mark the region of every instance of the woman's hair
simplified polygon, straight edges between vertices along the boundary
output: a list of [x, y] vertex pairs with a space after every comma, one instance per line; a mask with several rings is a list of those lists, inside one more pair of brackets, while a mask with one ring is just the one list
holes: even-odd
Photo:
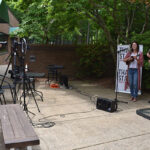
[[130, 48], [131, 46], [131, 52], [133, 52], [132, 46], [134, 42], [135, 43], [137, 44], [137, 52], [139, 52], [139, 44], [136, 42], [134, 41], [132, 42]]

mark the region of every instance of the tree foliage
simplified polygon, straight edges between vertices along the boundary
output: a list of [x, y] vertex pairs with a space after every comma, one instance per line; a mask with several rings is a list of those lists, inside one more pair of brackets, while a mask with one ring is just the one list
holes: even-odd
[[[149, 21], [149, 0], [101, 0], [103, 1], [95, 0], [50, 0], [52, 1], [44, 0], [34, 0], [28, 1], [18, 0], [20, 1], [12, 0], [7, 0], [9, 5], [14, 9], [20, 14], [19, 18], [21, 18], [21, 27], [24, 35], [29, 36], [40, 39], [45, 41], [50, 42], [53, 40], [59, 39], [61, 42], [66, 39], [74, 42], [85, 43], [91, 43], [94, 41], [107, 41], [107, 43], [110, 47], [111, 52], [114, 57], [115, 53], [116, 45], [120, 43], [130, 43], [131, 39], [133, 33], [137, 33], [141, 34], [147, 31], [149, 26], [150, 26]], [[29, 32], [30, 28], [33, 30]]]
[[[25, 0], [27, 1], [19, 0], [6, 0], [11, 9], [13, 10], [20, 21], [20, 29], [17, 34], [20, 36], [25, 36], [29, 38], [32, 42], [37, 43], [42, 43], [63, 44], [67, 43], [88, 44], [93, 44], [97, 43], [100, 45], [107, 45], [108, 47], [109, 53], [111, 53], [112, 60], [116, 61], [116, 50], [117, 44], [127, 44], [136, 39], [139, 43], [144, 45], [144, 53], [145, 55], [150, 46], [150, 19], [150, 0]], [[148, 64], [146, 62], [144, 67], [148, 68]]]

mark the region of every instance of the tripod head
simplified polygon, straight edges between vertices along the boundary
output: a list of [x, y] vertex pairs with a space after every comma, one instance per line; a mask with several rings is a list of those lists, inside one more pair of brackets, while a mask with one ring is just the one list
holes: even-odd
[[18, 42], [18, 41], [14, 39], [12, 43], [12, 47], [15, 48], [19, 48], [20, 45], [21, 47], [21, 42]]
[[13, 81], [17, 81], [17, 80], [22, 78], [22, 75], [25, 69], [25, 56], [28, 49], [27, 43], [25, 38], [23, 38], [19, 41], [16, 39], [13, 40], [12, 44], [12, 48], [10, 56], [13, 58], [11, 59], [13, 64], [13, 66], [12, 70], [11, 70], [8, 72], [12, 75], [10, 76], [15, 80]]
[[17, 41], [15, 38], [12, 43], [13, 52], [15, 52], [21, 50], [19, 51], [23, 54], [26, 54], [27, 50], [29, 49], [25, 38], [23, 38], [21, 39], [19, 40], [21, 41]]

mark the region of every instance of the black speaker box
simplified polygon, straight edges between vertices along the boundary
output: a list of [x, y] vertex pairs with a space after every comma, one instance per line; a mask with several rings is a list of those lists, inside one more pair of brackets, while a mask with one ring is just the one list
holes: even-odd
[[104, 110], [110, 112], [115, 112], [117, 109], [117, 102], [116, 101], [104, 98], [97, 98], [96, 108], [99, 109]]

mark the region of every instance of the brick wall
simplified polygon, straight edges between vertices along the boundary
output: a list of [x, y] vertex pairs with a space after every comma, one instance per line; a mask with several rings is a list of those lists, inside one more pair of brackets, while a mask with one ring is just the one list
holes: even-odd
[[6, 60], [9, 54], [8, 52], [3, 52], [5, 53], [1, 53], [0, 56], [0, 65], [3, 65], [8, 64], [9, 58], [7, 62], [6, 61]]
[[[56, 64], [57, 65], [63, 65], [64, 67], [65, 68], [61, 70], [62, 73], [68, 75], [69, 77], [73, 77], [77, 70], [74, 64], [77, 60], [78, 61], [75, 51], [76, 46], [66, 45], [61, 46], [43, 45], [30, 45], [30, 47], [28, 51], [27, 50], [26, 58], [26, 62], [28, 65], [29, 70], [35, 72], [43, 72], [47, 74], [48, 73], [47, 68], [48, 65]], [[35, 56], [35, 62], [32, 62], [30, 58], [33, 56]]]

